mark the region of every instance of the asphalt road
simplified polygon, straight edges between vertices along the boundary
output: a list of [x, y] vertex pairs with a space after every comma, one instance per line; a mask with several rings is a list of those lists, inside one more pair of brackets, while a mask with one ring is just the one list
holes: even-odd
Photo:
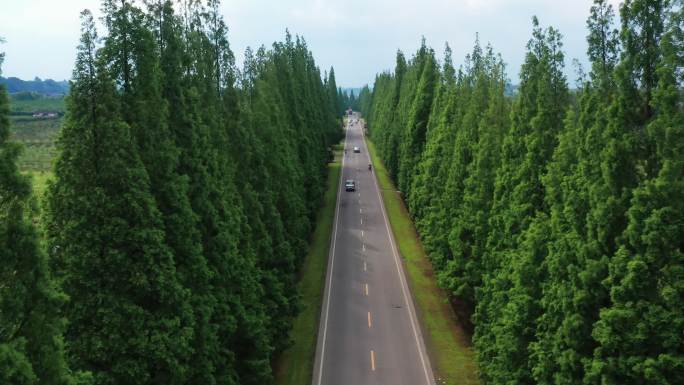
[[[347, 151], [342, 164], [342, 174], [337, 203], [320, 324], [312, 385], [434, 385], [434, 380], [404, 273], [382, 203], [374, 172], [367, 170], [370, 159], [363, 136], [362, 125], [356, 113], [346, 128], [345, 147]], [[346, 192], [343, 182], [348, 179], [356, 180], [356, 192]], [[360, 148], [360, 153], [352, 152], [355, 146]]]

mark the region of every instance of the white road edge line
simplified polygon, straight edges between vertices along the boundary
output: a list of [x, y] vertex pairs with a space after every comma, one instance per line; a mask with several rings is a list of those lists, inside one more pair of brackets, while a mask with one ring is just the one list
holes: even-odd
[[[390, 241], [390, 243], [400, 281], [405, 302], [409, 311], [410, 318], [414, 336], [417, 347], [425, 375], [426, 383], [432, 385], [436, 384], [434, 379], [430, 374], [432, 369], [428, 370], [429, 361], [428, 363], [424, 356], [424, 347], [421, 343], [416, 325], [417, 321], [413, 307], [413, 303], [409, 300], [407, 292], [408, 290], [407, 284], [399, 261], [398, 253], [396, 249], [393, 236], [389, 227], [389, 221], [386, 214], [384, 205], [377, 180], [376, 175], [373, 173], [372, 178], [374, 182], [381, 209]], [[369, 163], [372, 163], [365, 137], [365, 133], [361, 130], [363, 140], [366, 145], [366, 153]]]
[[[323, 325], [323, 333], [317, 385], [321, 385], [323, 371], [326, 339], [327, 337], [327, 328], [330, 304], [330, 300], [332, 289], [332, 281], [334, 264], [335, 250], [338, 226], [341, 194], [344, 177], [344, 168], [346, 157], [343, 156], [340, 171], [338, 191], [336, 202], [335, 218], [333, 234], [333, 239], [329, 253], [329, 261], [330, 267], [328, 273], [327, 292], [324, 318]], [[345, 133], [344, 149], [346, 149], [347, 141], [348, 141], [349, 127], [348, 127]]]

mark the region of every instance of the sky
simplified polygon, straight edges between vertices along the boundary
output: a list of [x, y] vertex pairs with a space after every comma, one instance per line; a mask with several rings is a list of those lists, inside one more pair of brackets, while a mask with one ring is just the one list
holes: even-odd
[[[472, 48], [477, 32], [483, 45], [490, 42], [495, 51], [501, 53], [508, 66], [508, 75], [512, 82], [517, 83], [519, 68], [524, 58], [525, 46], [531, 35], [531, 18], [536, 14], [542, 26], [554, 26], [563, 34], [566, 59], [566, 74], [571, 85], [576, 77], [571, 63], [574, 58], [586, 65], [586, 20], [593, 0], [304, 0], [223, 0], [222, 11], [229, 28], [229, 41], [239, 64], [247, 47], [269, 46], [274, 41], [283, 39], [286, 29], [305, 38], [322, 72], [334, 66], [338, 86], [357, 87], [372, 83], [376, 73], [393, 69], [396, 53], [399, 48], [409, 57], [416, 51], [423, 36], [441, 59], [446, 42], [452, 47], [454, 64], [458, 65]], [[2, 75], [30, 79], [37, 77], [61, 80], [70, 78], [79, 37], [79, 12], [86, 7], [99, 16], [100, 0], [4, 0], [0, 14], [0, 34], [6, 41], [0, 48], [6, 54]], [[609, 0], [616, 8], [619, 0]]]

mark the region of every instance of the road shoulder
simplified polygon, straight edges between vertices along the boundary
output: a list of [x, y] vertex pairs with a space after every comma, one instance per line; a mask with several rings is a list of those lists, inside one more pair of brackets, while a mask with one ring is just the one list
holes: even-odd
[[308, 385], [311, 381], [314, 364], [320, 315], [328, 262], [329, 249], [333, 228], [341, 167], [341, 150], [336, 150], [335, 161], [329, 164], [329, 171], [323, 204], [318, 214], [315, 228], [306, 258], [302, 267], [299, 288], [302, 298], [302, 307], [301, 311], [294, 321], [290, 335], [293, 345], [281, 353], [274, 363], [274, 385]]
[[380, 188], [383, 201], [394, 237], [397, 243], [415, 305], [417, 315], [437, 384], [460, 385], [472, 385], [479, 384], [475, 355], [467, 335], [459, 323], [456, 315], [449, 305], [446, 293], [437, 286], [433, 270], [402, 200], [388, 176], [383, 164], [378, 157], [372, 142], [366, 137], [366, 142]]

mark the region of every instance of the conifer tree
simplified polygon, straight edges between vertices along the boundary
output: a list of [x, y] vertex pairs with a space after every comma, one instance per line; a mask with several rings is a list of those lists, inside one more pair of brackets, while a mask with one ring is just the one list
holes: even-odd
[[402, 52], [398, 51], [396, 57], [396, 65], [390, 91], [391, 93], [387, 101], [386, 109], [378, 112], [379, 117], [374, 117], [371, 122], [376, 125], [375, 131], [378, 138], [380, 152], [383, 157], [385, 165], [392, 179], [396, 181], [399, 164], [400, 129], [405, 127], [405, 122], [401, 117], [406, 114], [404, 106], [399, 106], [402, 99], [402, 88], [411, 88], [404, 85], [405, 77], [407, 70], [407, 65], [406, 60]]
[[[684, 326], [684, 316], [682, 303], [684, 255], [680, 246], [684, 231], [681, 221], [684, 175], [682, 152], [684, 143], [684, 114], [682, 110], [682, 61], [681, 50], [684, 36], [682, 29], [684, 15], [680, 4], [680, 8], [672, 8], [668, 30], [658, 39], [661, 58], [656, 69], [657, 85], [650, 89], [645, 78], [642, 86], [651, 111], [655, 116], [645, 128], [646, 140], [655, 148], [646, 158], [653, 173], [645, 179], [632, 191], [625, 230], [618, 242], [618, 248], [609, 265], [609, 272], [606, 282], [610, 288], [610, 306], [601, 309], [599, 321], [594, 325], [593, 336], [600, 345], [595, 351], [589, 370], [589, 379], [609, 384], [628, 383], [678, 383], [684, 380], [684, 354], [681, 331]], [[657, 11], [666, 11], [666, 3], [635, 4], [625, 6], [648, 5], [648, 14], [638, 20], [662, 20]], [[658, 29], [651, 24], [640, 31], [644, 33]], [[638, 10], [623, 10], [623, 17]], [[647, 68], [641, 73], [646, 76]]]
[[[504, 96], [505, 83], [504, 66], [500, 58], [496, 58], [489, 46], [486, 54], [474, 70], [474, 88], [461, 129], [466, 135], [460, 135], [461, 141], [456, 141], [456, 147], [471, 147], [466, 159], [470, 158], [461, 174], [462, 182], [461, 199], [452, 199], [460, 204], [447, 211], [449, 217], [452, 218], [449, 235], [450, 253], [453, 259], [449, 260], [440, 275], [443, 286], [463, 300], [470, 313], [474, 304], [475, 291], [481, 284], [481, 279], [484, 272], [481, 265], [488, 231], [488, 220], [494, 187], [494, 173], [499, 162], [499, 150], [502, 137], [508, 125], [508, 105]], [[446, 192], [452, 191], [457, 182], [453, 180], [457, 170], [452, 170], [448, 180]]]
[[[432, 168], [431, 175], [433, 186], [426, 205], [422, 208], [414, 208], [423, 212], [417, 219], [418, 228], [426, 226], [424, 241], [427, 249], [430, 253], [432, 262], [439, 272], [451, 257], [448, 241], [452, 220], [447, 214], [447, 210], [452, 211], [454, 199], [460, 199], [447, 193], [447, 189], [455, 185], [446, 182], [452, 173], [451, 168], [456, 150], [455, 143], [466, 108], [471, 86], [469, 80], [462, 67], [454, 76], [452, 89], [448, 96], [446, 103], [439, 116], [439, 122], [435, 127], [434, 139], [439, 142], [434, 148], [439, 157], [431, 160], [426, 147], [425, 162], [434, 162], [430, 167]], [[471, 56], [467, 55], [465, 62], [469, 62]]]
[[[70, 385], [76, 383], [77, 376], [73, 376], [66, 362], [63, 335], [65, 324], [62, 308], [66, 299], [52, 275], [48, 265], [48, 260], [39, 246], [38, 233], [28, 217], [35, 209], [31, 198], [31, 187], [29, 179], [20, 174], [16, 163], [20, 150], [19, 145], [10, 141], [9, 102], [5, 86], [0, 84], [0, 280], [2, 284], [0, 288], [0, 382], [10, 384], [31, 384]], [[0, 54], [0, 68], [5, 55]]]
[[413, 99], [410, 103], [410, 109], [404, 130], [401, 135], [401, 143], [399, 149], [398, 175], [397, 180], [399, 189], [410, 197], [410, 182], [412, 178], [424, 147], [428, 122], [436, 87], [439, 81], [439, 74], [433, 51], [427, 48], [424, 43], [415, 58], [416, 73], [418, 82]]
[[[433, 239], [444, 239], [440, 231], [441, 227], [436, 227], [435, 221], [440, 221], [443, 206], [442, 202], [446, 167], [442, 166], [450, 157], [453, 140], [453, 119], [457, 103], [456, 96], [456, 83], [455, 70], [453, 66], [451, 48], [447, 45], [445, 49], [445, 57], [443, 65], [443, 74], [439, 83], [427, 128], [425, 148], [419, 164], [416, 169], [416, 174], [412, 180], [413, 187], [407, 203], [415, 217], [417, 227], [425, 237], [423, 241], [434, 260], [440, 260], [445, 251], [445, 247], [439, 247]], [[447, 242], [440, 242], [445, 246]]]
[[562, 126], [567, 102], [567, 86], [562, 72], [563, 60], [560, 34], [552, 28], [543, 31], [534, 17], [533, 37], [528, 44], [528, 52], [521, 70], [520, 92], [512, 111], [512, 126], [504, 142], [501, 166], [498, 170], [488, 246], [487, 264], [493, 261], [496, 265], [487, 279], [478, 308], [475, 342], [480, 351], [479, 356], [487, 379], [496, 383], [501, 382], [532, 383], [529, 348], [534, 339], [534, 328], [529, 328], [540, 314], [539, 306], [540, 284], [546, 277], [543, 261], [547, 254], [548, 220], [543, 191], [542, 180]]
[[[328, 97], [330, 101], [331, 105], [333, 109], [337, 114], [341, 114], [346, 108], [338, 93], [338, 88], [336, 82], [335, 73], [333, 67], [331, 67], [328, 74], [326, 81]], [[342, 107], [342, 110], [339, 109]]]
[[581, 382], [584, 377], [584, 362], [590, 358], [597, 343], [591, 336], [591, 327], [598, 317], [598, 311], [605, 303], [607, 294], [600, 282], [606, 277], [605, 261], [591, 242], [586, 224], [590, 208], [590, 186], [600, 180], [600, 160], [598, 155], [603, 147], [600, 132], [605, 126], [606, 110], [614, 93], [613, 70], [617, 57], [617, 31], [612, 29], [613, 15], [612, 7], [603, 0], [596, 0], [588, 20], [588, 52], [592, 65], [590, 81], [584, 84], [578, 94], [578, 102], [569, 110], [564, 130], [559, 137], [559, 143], [544, 181], [546, 200], [550, 210], [550, 225], [551, 239], [547, 258], [548, 274], [540, 303], [544, 313], [537, 322], [538, 341], [533, 348], [535, 362], [533, 371], [536, 381], [548, 382], [554, 379], [567, 383]]
[[[216, 302], [212, 309], [211, 324], [215, 334], [211, 364], [212, 371], [205, 373], [199, 372], [197, 382], [209, 380], [219, 383], [262, 383], [270, 374], [264, 367], [264, 361], [268, 361], [270, 346], [265, 346], [252, 355], [251, 343], [261, 343], [257, 337], [262, 333], [259, 324], [262, 320], [260, 299], [255, 299], [261, 290], [257, 282], [260, 276], [250, 255], [240, 255], [242, 216], [243, 207], [235, 180], [237, 165], [232, 163], [228, 133], [232, 131], [237, 118], [237, 102], [234, 87], [235, 79], [233, 57], [225, 34], [227, 30], [218, 12], [217, 4], [211, 3], [206, 10], [195, 3], [186, 25], [190, 26], [186, 32], [190, 63], [188, 86], [195, 93], [189, 100], [194, 128], [198, 135], [194, 152], [198, 158], [198, 166], [205, 171], [200, 175], [203, 179], [192, 180], [190, 192], [193, 208], [200, 219], [200, 230], [204, 252], [210, 271], [211, 292]], [[239, 356], [237, 352], [250, 352]]]
[[[167, 185], [167, 191], [159, 190], [158, 199], [172, 198], [172, 202], [166, 202], [165, 221], [168, 242], [174, 253], [177, 270], [184, 286], [189, 290], [194, 320], [192, 347], [192, 364], [188, 374], [191, 383], [212, 383], [220, 340], [210, 320], [217, 302], [209, 284], [211, 275], [203, 249], [198, 216], [193, 210], [191, 199], [197, 198], [191, 191], [192, 186], [205, 185], [208, 178], [206, 170], [201, 164], [200, 155], [203, 151], [199, 146], [198, 132], [193, 116], [193, 100], [185, 74], [188, 61], [181, 20], [174, 12], [172, 3], [168, 0], [160, 3], [148, 5], [150, 17], [154, 21], [152, 31], [157, 37], [159, 50], [161, 93], [163, 100], [158, 105], [168, 104], [167, 129], [157, 123], [152, 126], [166, 131], [168, 138], [161, 138], [157, 147], [146, 150], [153, 151], [165, 150], [167, 157], [177, 154], [177, 159], [171, 157], [166, 165], [156, 165], [160, 172], [157, 178], [162, 186]], [[147, 147], [156, 145], [147, 141]]]
[[[146, 13], [130, 0], [103, 0], [104, 22], [108, 31], [99, 50], [91, 14], [84, 13], [83, 34], [60, 143], [61, 154], [55, 168], [56, 182], [48, 189], [47, 218], [51, 262], [71, 299], [65, 309], [70, 322], [66, 335], [72, 367], [92, 371], [95, 384], [262, 384], [270, 382], [272, 355], [286, 348], [291, 321], [299, 307], [296, 279], [324, 188], [328, 147], [341, 136], [337, 115], [340, 90], [328, 87], [303, 39], [286, 34], [286, 39], [269, 50], [264, 47], [248, 57], [244, 73], [238, 76], [217, 1], [181, 3], [182, 18], [176, 14], [172, 0], [145, 0]], [[37, 381], [24, 357], [7, 350], [30, 383]]]
[[[503, 95], [510, 90], [503, 78], [503, 63], [476, 49], [449, 87], [448, 59], [438, 77], [430, 110], [424, 109], [424, 130], [414, 131], [416, 101], [420, 99], [428, 49], [424, 43], [411, 61], [398, 54], [395, 72], [377, 74], [372, 91], [363, 91], [358, 102], [369, 123], [371, 136], [392, 178], [400, 187], [443, 288], [449, 290], [460, 313], [470, 305], [475, 306], [473, 337], [483, 380], [487, 383], [531, 384], [536, 383], [574, 384], [675, 383], [682, 382], [681, 319], [681, 223], [681, 192], [682, 60], [682, 1], [634, 0], [624, 2], [620, 9], [622, 26], [619, 33], [612, 27], [613, 10], [607, 0], [595, 0], [588, 21], [588, 54], [592, 65], [589, 80], [581, 76], [579, 88], [570, 98], [564, 75], [560, 33], [552, 28], [542, 31], [535, 18], [533, 35], [520, 76], [520, 86], [511, 98]], [[512, 103], [510, 119], [507, 115], [509, 99]]]
[[192, 334], [183, 316], [177, 310], [185, 304], [186, 292], [178, 282], [172, 255], [165, 245], [160, 215], [149, 189], [149, 177], [135, 149], [135, 142], [128, 125], [121, 119], [114, 81], [110, 76], [102, 56], [96, 49], [96, 34], [92, 15], [85, 10], [82, 14], [82, 33], [68, 104], [68, 112], [59, 142], [61, 153], [55, 168], [56, 181], [49, 188], [47, 199], [49, 246], [62, 269], [64, 288], [70, 299], [66, 309], [69, 325], [66, 335], [74, 368], [92, 371], [95, 384], [125, 383], [129, 384], [180, 383], [186, 374], [178, 359], [189, 354], [188, 340]]

